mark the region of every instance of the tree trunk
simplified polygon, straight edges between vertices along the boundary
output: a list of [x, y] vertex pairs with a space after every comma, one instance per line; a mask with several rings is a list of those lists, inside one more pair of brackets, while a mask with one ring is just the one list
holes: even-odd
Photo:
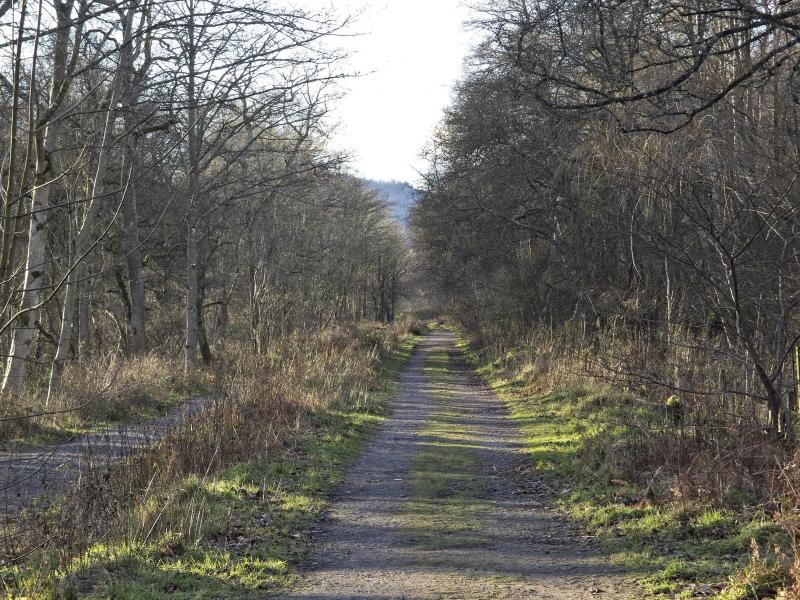
[[[137, 204], [137, 168], [138, 138], [134, 130], [137, 126], [139, 116], [129, 109], [124, 112], [124, 128], [128, 136], [124, 148], [124, 166], [121, 179], [123, 227], [124, 231], [126, 263], [128, 273], [130, 308], [128, 316], [131, 334], [130, 350], [134, 354], [143, 354], [147, 352], [145, 305], [145, 295], [139, 234], [139, 222]], [[140, 7], [132, 5], [122, 19], [123, 43], [120, 55], [120, 70], [122, 81], [122, 101], [134, 107], [141, 93], [143, 79], [149, 67], [151, 60], [149, 52], [150, 34], [145, 34], [145, 40], [137, 54], [133, 41], [135, 16]], [[136, 59], [143, 54], [144, 60], [137, 72]], [[145, 12], [149, 12], [149, 8], [141, 7]]]
[[51, 120], [63, 100], [69, 87], [67, 72], [68, 57], [67, 53], [70, 36], [74, 36], [73, 54], [77, 52], [81, 34], [81, 23], [73, 32], [71, 14], [74, 2], [70, 0], [66, 2], [53, 2], [59, 29], [55, 40], [47, 111], [43, 121], [37, 124], [37, 130], [44, 132], [36, 140], [36, 169], [34, 179], [24, 280], [19, 307], [3, 380], [2, 391], [14, 395], [19, 394], [25, 381], [27, 364], [30, 359], [38, 308], [42, 301], [42, 295], [50, 196], [53, 185], [53, 155], [59, 142], [60, 128], [58, 122]]
[[198, 284], [198, 290], [196, 308], [198, 336], [198, 345], [201, 357], [204, 364], [209, 364], [213, 358], [207, 334], [205, 323], [205, 313], [204, 309], [205, 299], [205, 286], [206, 266], [207, 262], [205, 249], [198, 251], [198, 266], [197, 270]]
[[143, 354], [147, 352], [145, 305], [145, 295], [138, 225], [138, 212], [136, 202], [134, 159], [135, 161], [135, 150], [129, 144], [126, 148], [127, 162], [129, 169], [129, 179], [123, 200], [123, 211], [126, 251], [126, 259], [130, 291], [130, 305], [131, 353], [136, 354]]
[[37, 157], [35, 184], [35, 190], [32, 195], [31, 210], [24, 281], [16, 324], [14, 328], [1, 391], [14, 395], [19, 395], [25, 380], [28, 362], [30, 358], [38, 307], [42, 299], [43, 280], [45, 260], [45, 250], [52, 175], [52, 154], [56, 148], [59, 128], [57, 124], [50, 124], [46, 128]]
[[78, 346], [79, 360], [83, 361], [89, 357], [91, 352], [91, 341], [90, 324], [91, 318], [89, 272], [87, 265], [83, 264], [79, 268], [79, 277], [80, 281], [78, 295], [79, 342]]
[[[6, 302], [8, 287], [8, 268], [11, 262], [15, 237], [16, 221], [13, 217], [12, 211], [14, 203], [18, 204], [17, 213], [22, 200], [16, 198], [16, 176], [17, 150], [19, 134], [18, 127], [20, 92], [19, 85], [21, 70], [21, 57], [24, 27], [27, 9], [27, 2], [23, 0], [20, 9], [20, 16], [19, 31], [13, 56], [14, 60], [11, 111], [11, 116], [8, 137], [7, 169], [5, 191], [5, 199], [3, 203], [3, 215], [0, 251], [0, 298], [2, 302]], [[28, 165], [23, 165], [21, 178], [24, 182], [25, 174]], [[19, 188], [25, 187], [23, 182]]]
[[81, 284], [81, 274], [86, 274], [86, 269], [80, 268], [90, 249], [91, 236], [94, 224], [103, 202], [104, 183], [108, 176], [109, 151], [108, 146], [109, 140], [113, 135], [113, 131], [119, 87], [117, 78], [113, 83], [105, 119], [93, 185], [91, 189], [91, 197], [82, 223], [76, 237], [71, 266], [72, 272], [68, 274], [58, 348], [52, 364], [47, 399], [48, 404], [60, 390], [62, 375], [71, 348], [77, 302], [78, 289]]
[[186, 297], [186, 330], [185, 353], [185, 368], [188, 373], [197, 368], [199, 326], [197, 305], [199, 297], [198, 264], [198, 253], [197, 230], [193, 215], [189, 214], [187, 218], [187, 247], [186, 284], [187, 288]]
[[186, 207], [187, 240], [186, 249], [186, 294], [185, 371], [190, 372], [197, 368], [199, 324], [197, 305], [199, 296], [198, 259], [199, 257], [196, 207], [199, 182], [199, 142], [197, 100], [195, 82], [195, 62], [197, 52], [195, 34], [194, 11], [194, 2], [190, 1], [189, 5], [190, 15], [187, 28], [188, 42], [187, 52], [188, 66], [187, 96], [188, 106], [187, 114], [189, 131], [188, 132], [188, 201]]

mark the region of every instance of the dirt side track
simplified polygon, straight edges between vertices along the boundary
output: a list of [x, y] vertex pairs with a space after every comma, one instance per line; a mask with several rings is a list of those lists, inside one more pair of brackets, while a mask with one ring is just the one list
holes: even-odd
[[55, 444], [23, 447], [0, 452], [0, 515], [4, 518], [14, 518], [19, 511], [29, 506], [35, 500], [44, 496], [55, 498], [70, 491], [80, 480], [85, 473], [91, 470], [106, 470], [118, 460], [139, 452], [165, 437], [176, 428], [186, 424], [214, 403], [211, 397], [197, 397], [174, 408], [166, 415], [140, 424], [110, 427]]

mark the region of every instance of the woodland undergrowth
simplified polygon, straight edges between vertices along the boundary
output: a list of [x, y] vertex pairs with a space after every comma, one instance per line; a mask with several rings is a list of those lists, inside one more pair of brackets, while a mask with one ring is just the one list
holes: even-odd
[[233, 594], [238, 598], [287, 585], [293, 577], [292, 567], [305, 550], [304, 533], [324, 505], [324, 496], [381, 415], [395, 375], [412, 350], [416, 326], [407, 319], [391, 325], [364, 324], [284, 337], [259, 355], [244, 347], [228, 349], [216, 362], [209, 377], [219, 397], [208, 408], [149, 449], [108, 467], [83, 473], [80, 485], [67, 497], [44, 500], [4, 527], [2, 582], [10, 597], [161, 597], [164, 593], [195, 598]]
[[181, 359], [156, 351], [143, 355], [99, 354], [67, 365], [59, 393], [48, 400], [46, 374], [44, 370], [26, 386], [18, 397], [0, 397], [0, 444], [6, 447], [20, 445], [57, 442], [85, 432], [108, 426], [128, 425], [155, 417], [191, 397], [216, 394], [221, 390], [219, 378], [224, 372], [216, 366], [185, 374]]
[[[536, 467], [552, 486], [563, 508], [601, 539], [617, 561], [653, 594], [678, 598], [715, 597], [728, 599], [800, 597], [800, 557], [797, 540], [800, 523], [800, 447], [796, 438], [774, 440], [763, 429], [764, 412], [754, 400], [706, 395], [677, 394], [618, 374], [632, 371], [631, 364], [661, 365], [656, 347], [647, 347], [633, 336], [626, 337], [618, 331], [589, 339], [576, 327], [544, 328], [508, 339], [494, 332], [461, 333], [461, 341], [478, 370], [504, 399], [525, 433], [528, 451]], [[726, 367], [697, 356], [687, 356], [686, 377], [718, 376]]]

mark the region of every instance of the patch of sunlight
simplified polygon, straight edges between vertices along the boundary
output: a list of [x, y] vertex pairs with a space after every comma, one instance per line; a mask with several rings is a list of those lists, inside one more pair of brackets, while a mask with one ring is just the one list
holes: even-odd
[[169, 561], [159, 561], [158, 566], [160, 571], [191, 574], [206, 577], [212, 577], [224, 580], [234, 580], [243, 585], [259, 586], [263, 582], [264, 574], [284, 574], [288, 568], [288, 563], [284, 560], [269, 558], [234, 556], [227, 552], [215, 551], [206, 551], [198, 559], [180, 559]]
[[465, 424], [457, 408], [448, 404], [453, 401], [451, 390], [442, 384], [448, 379], [449, 359], [445, 353], [435, 353], [429, 362], [443, 365], [441, 369], [428, 371], [437, 386], [432, 397], [437, 405], [419, 436], [425, 441], [420, 443], [421, 451], [413, 458], [410, 483], [413, 498], [404, 505], [402, 515], [404, 534], [420, 549], [433, 551], [451, 548], [463, 548], [480, 546], [487, 543], [486, 536], [481, 535], [482, 527], [481, 518], [490, 508], [489, 502], [485, 500], [487, 483], [481, 472], [479, 452], [482, 446], [475, 440], [472, 428]]
[[289, 511], [308, 511], [315, 510], [319, 507], [321, 503], [319, 498], [315, 498], [305, 494], [299, 493], [288, 493], [281, 498], [280, 505], [281, 509]]

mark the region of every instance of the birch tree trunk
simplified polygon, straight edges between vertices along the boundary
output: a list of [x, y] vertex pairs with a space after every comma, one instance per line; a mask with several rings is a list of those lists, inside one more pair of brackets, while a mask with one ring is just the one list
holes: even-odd
[[38, 309], [41, 305], [46, 254], [46, 243], [51, 192], [54, 178], [53, 155], [58, 146], [60, 129], [56, 112], [64, 99], [71, 79], [67, 73], [69, 59], [67, 50], [71, 31], [74, 36], [72, 59], [77, 56], [81, 34], [81, 19], [75, 20], [78, 24], [73, 32], [71, 14], [75, 1], [62, 2], [55, 0], [53, 4], [58, 24], [53, 53], [52, 73], [47, 108], [37, 127], [41, 133], [36, 137], [36, 165], [31, 203], [29, 228], [24, 279], [19, 306], [2, 384], [2, 392], [18, 396], [26, 379], [27, 365], [30, 359]]
[[[23, 0], [20, 10], [20, 21], [14, 53], [14, 66], [13, 75], [11, 116], [9, 130], [9, 140], [5, 193], [5, 198], [3, 203], [2, 238], [0, 245], [0, 278], [4, 281], [0, 286], [0, 297], [4, 303], [7, 297], [8, 275], [15, 236], [16, 223], [12, 211], [14, 203], [18, 204], [22, 202], [21, 198], [15, 200], [16, 194], [16, 177], [17, 149], [19, 138], [18, 126], [20, 105], [20, 89], [21, 59], [23, 32], [27, 8], [27, 2]], [[23, 181], [27, 165], [24, 165], [22, 171]]]
[[32, 197], [24, 282], [20, 302], [3, 380], [2, 392], [18, 396], [26, 379], [27, 364], [30, 359], [34, 333], [36, 328], [37, 311], [41, 303], [45, 262], [45, 247], [50, 193], [52, 184], [47, 182], [52, 178], [51, 156], [56, 147], [58, 138], [58, 125], [50, 124], [46, 129], [37, 158], [37, 167], [35, 179], [36, 187]]
[[104, 182], [108, 179], [109, 141], [112, 136], [119, 93], [119, 80], [117, 76], [113, 82], [108, 104], [91, 194], [84, 218], [76, 237], [71, 265], [72, 272], [68, 274], [58, 346], [52, 365], [49, 383], [47, 401], [48, 405], [59, 392], [64, 368], [68, 358], [72, 342], [77, 303], [78, 291], [81, 284], [81, 275], [87, 272], [80, 267], [90, 249], [91, 235], [95, 221], [104, 200]]

